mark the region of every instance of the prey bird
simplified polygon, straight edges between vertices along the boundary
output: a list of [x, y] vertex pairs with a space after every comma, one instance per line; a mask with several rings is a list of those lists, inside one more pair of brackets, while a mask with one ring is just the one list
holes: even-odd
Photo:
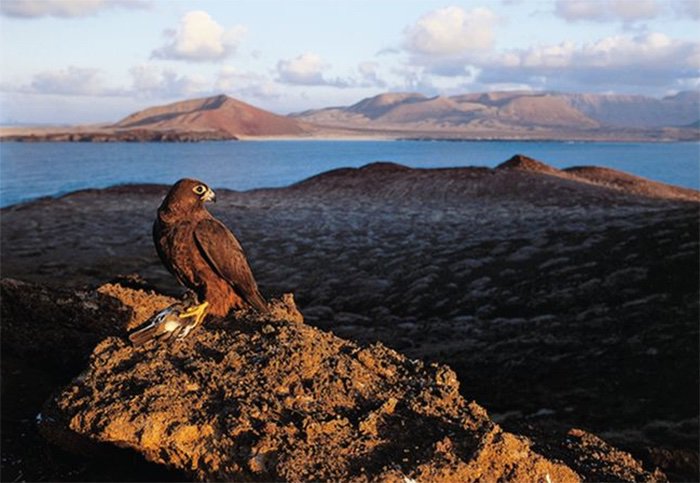
[[134, 346], [140, 346], [152, 339], [156, 339], [160, 341], [172, 341], [186, 337], [189, 333], [197, 324], [198, 311], [189, 313], [185, 304], [181, 303], [176, 303], [159, 312], [135, 329], [129, 334], [129, 338]]
[[[174, 184], [158, 209], [153, 228], [153, 237], [156, 249], [163, 264], [177, 279], [184, 286], [195, 294], [197, 301], [184, 310], [163, 318], [160, 329], [149, 330], [147, 325], [143, 330], [153, 334], [144, 340], [148, 340], [164, 329], [170, 319], [169, 332], [175, 331], [174, 319], [193, 319], [181, 321], [183, 325], [190, 327], [187, 333], [207, 316], [224, 317], [233, 309], [249, 306], [261, 313], [268, 313], [269, 309], [258, 288], [241, 245], [225, 225], [211, 215], [204, 206], [204, 202], [215, 201], [215, 193], [203, 182], [192, 179], [183, 179]], [[153, 320], [158, 326], [157, 315]]]

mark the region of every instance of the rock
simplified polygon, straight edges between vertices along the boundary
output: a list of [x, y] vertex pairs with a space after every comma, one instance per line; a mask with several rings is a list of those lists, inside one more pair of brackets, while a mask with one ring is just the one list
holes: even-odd
[[[446, 366], [412, 360], [378, 343], [365, 348], [304, 324], [291, 296], [273, 302], [273, 317], [261, 318], [249, 312], [221, 322], [202, 325], [187, 338], [170, 345], [151, 342], [135, 349], [123, 336], [110, 336], [101, 341], [92, 353], [88, 367], [66, 387], [47, 400], [39, 424], [43, 435], [73, 451], [101, 451], [94, 443], [133, 449], [152, 462], [182, 471], [193, 479], [210, 481], [277, 480], [392, 481], [577, 481], [595, 474], [584, 463], [575, 470], [535, 450], [530, 439], [503, 431], [478, 404], [462, 398], [456, 374]], [[122, 287], [109, 287], [109, 292], [121, 294], [121, 300], [159, 305], [158, 294]], [[645, 475], [639, 464], [628, 455], [624, 462], [633, 476]], [[601, 442], [595, 451], [617, 451]]]
[[542, 162], [520, 154], [516, 154], [506, 161], [498, 165], [495, 169], [502, 170], [518, 170], [538, 172], [552, 174], [556, 174], [560, 171]]
[[575, 458], [573, 463], [574, 467], [585, 467], [590, 469], [592, 479], [596, 481], [610, 481], [614, 480], [625, 481], [667, 481], [665, 475], [659, 471], [650, 474], [645, 472], [640, 463], [625, 452], [617, 450], [596, 436], [579, 429], [571, 429], [568, 433], [563, 446], [571, 451]]
[[[146, 303], [136, 306], [128, 306], [110, 295], [93, 290], [72, 290], [49, 288], [10, 279], [4, 279], [0, 282], [2, 339], [2, 472], [5, 481], [182, 481], [182, 475], [174, 475], [162, 466], [148, 463], [130, 451], [99, 447], [77, 434], [59, 431], [67, 439], [59, 445], [60, 450], [47, 443], [37, 431], [37, 422], [48, 423], [53, 414], [41, 412], [43, 402], [84, 369], [95, 346], [106, 337], [124, 333], [129, 322], [149, 304], [158, 304], [156, 295], [133, 291], [129, 294], [124, 293], [124, 301], [132, 297]], [[91, 453], [90, 459], [66, 454], [63, 448], [79, 448], [82, 454]]]
[[94, 291], [81, 290], [73, 291], [51, 289], [11, 279], [4, 279], [0, 282], [2, 342], [2, 350], [4, 354], [13, 354], [19, 357], [49, 364], [57, 367], [79, 369], [86, 361], [89, 354], [99, 341], [110, 335], [115, 335], [122, 332], [132, 317], [133, 311], [110, 296]]

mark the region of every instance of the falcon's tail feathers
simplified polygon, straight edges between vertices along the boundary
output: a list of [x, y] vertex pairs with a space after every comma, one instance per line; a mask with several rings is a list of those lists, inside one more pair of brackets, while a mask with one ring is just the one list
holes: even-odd
[[248, 298], [247, 302], [261, 314], [269, 314], [270, 310], [267, 304], [259, 292], [255, 290]]

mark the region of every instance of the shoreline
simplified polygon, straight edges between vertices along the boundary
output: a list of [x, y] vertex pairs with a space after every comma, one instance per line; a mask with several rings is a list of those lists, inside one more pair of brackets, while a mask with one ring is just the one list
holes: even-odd
[[[165, 190], [171, 184], [165, 183], [131, 182], [116, 183], [101, 187], [95, 186], [63, 191], [22, 200], [6, 205], [0, 206], [0, 212], [20, 208], [25, 205], [30, 205], [57, 201], [65, 197], [85, 193], [124, 189], [142, 192], [144, 188], [148, 188]], [[217, 186], [212, 186], [219, 192], [245, 194], [263, 190], [285, 190], [314, 178], [342, 169], [361, 170], [376, 163], [370, 163], [359, 167], [340, 167], [320, 172], [285, 185], [277, 186], [264, 186], [241, 190]], [[591, 170], [600, 169], [608, 169], [612, 172], [681, 190], [685, 190], [697, 193], [700, 197], [700, 187], [696, 188], [661, 182], [616, 169], [592, 165], [572, 165], [562, 168], [554, 168], [563, 174], [572, 169], [587, 169]], [[411, 170], [422, 170], [426, 171], [443, 169], [454, 170], [486, 169], [495, 171], [497, 166], [490, 167], [482, 166], [453, 166], [434, 168], [411, 167], [397, 163], [389, 162], [397, 166]], [[576, 181], [586, 181], [580, 179]]]
[[655, 143], [700, 142], [700, 130], [684, 128], [624, 129], [611, 128], [607, 131], [544, 131], [540, 133], [509, 131], [494, 131], [474, 132], [453, 130], [433, 131], [420, 131], [395, 129], [369, 130], [333, 126], [323, 127], [301, 134], [263, 135], [229, 134], [222, 131], [200, 130], [117, 129], [109, 127], [80, 127], [59, 129], [44, 127], [0, 127], [0, 142], [37, 143], [56, 142], [85, 143], [171, 143], [277, 141], [414, 141], [471, 142], [553, 142], [576, 143]]

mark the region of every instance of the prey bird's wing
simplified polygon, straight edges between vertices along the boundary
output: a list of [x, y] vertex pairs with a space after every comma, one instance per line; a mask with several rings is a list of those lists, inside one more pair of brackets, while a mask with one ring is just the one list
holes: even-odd
[[215, 272], [229, 283], [246, 302], [262, 312], [267, 312], [268, 309], [258, 290], [256, 283], [240, 243], [228, 229], [220, 222], [214, 219], [205, 219], [197, 224], [194, 231], [195, 239], [199, 250]]

